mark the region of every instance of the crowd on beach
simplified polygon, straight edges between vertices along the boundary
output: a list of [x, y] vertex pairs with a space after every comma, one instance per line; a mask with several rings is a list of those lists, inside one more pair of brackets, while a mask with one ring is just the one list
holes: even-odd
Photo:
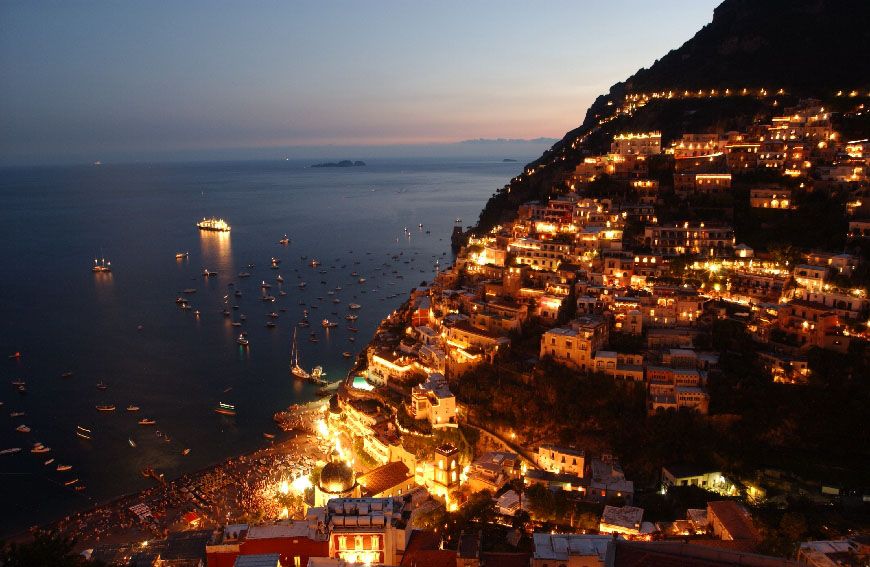
[[315, 434], [315, 422], [322, 414], [323, 404], [292, 407], [297, 425], [290, 433], [292, 437], [248, 455], [242, 455], [201, 471], [163, 482], [155, 479], [155, 485], [142, 491], [67, 517], [51, 525], [39, 528], [75, 538], [79, 548], [86, 549], [100, 543], [112, 543], [165, 537], [171, 531], [189, 528], [216, 528], [232, 522], [273, 520], [288, 512], [287, 487], [301, 476], [307, 477], [329, 451], [329, 444]]

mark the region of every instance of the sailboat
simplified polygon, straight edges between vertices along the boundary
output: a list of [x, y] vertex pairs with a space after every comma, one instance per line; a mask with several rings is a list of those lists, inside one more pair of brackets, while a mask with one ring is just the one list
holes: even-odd
[[293, 339], [291, 351], [291, 374], [296, 377], [304, 380], [310, 378], [310, 374], [299, 365], [299, 353], [296, 338], [296, 328], [294, 328]]

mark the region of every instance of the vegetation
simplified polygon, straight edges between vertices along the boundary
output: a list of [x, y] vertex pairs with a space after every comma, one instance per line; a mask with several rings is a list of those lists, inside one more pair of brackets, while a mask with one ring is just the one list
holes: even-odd
[[0, 565], [7, 567], [60, 567], [101, 566], [102, 562], [86, 560], [82, 555], [74, 552], [75, 540], [64, 538], [56, 534], [39, 532], [34, 537], [32, 541], [25, 543], [0, 543]]

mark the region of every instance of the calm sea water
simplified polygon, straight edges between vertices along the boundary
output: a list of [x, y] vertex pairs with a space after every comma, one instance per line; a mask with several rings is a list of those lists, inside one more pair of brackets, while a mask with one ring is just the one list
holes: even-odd
[[[293, 403], [313, 400], [315, 386], [294, 381], [287, 373], [291, 331], [302, 317], [302, 301], [320, 306], [310, 311], [311, 329], [299, 329], [303, 366], [323, 365], [330, 381], [344, 377], [352, 363], [342, 352], [357, 354], [370, 338], [379, 320], [402, 302], [410, 288], [432, 277], [436, 261], [451, 262], [449, 235], [456, 217], [472, 222], [490, 194], [521, 170], [522, 164], [493, 161], [380, 160], [358, 169], [312, 169], [294, 161], [155, 165], [115, 165], [0, 170], [0, 227], [3, 265], [0, 280], [0, 449], [22, 447], [20, 454], [0, 455], [0, 534], [13, 532], [149, 485], [138, 471], [151, 465], [171, 478], [266, 445], [262, 432], [275, 432], [272, 413]], [[199, 233], [194, 222], [211, 215], [226, 218], [233, 228], [231, 234]], [[244, 312], [251, 345], [244, 350], [235, 342], [240, 330], [230, 325]], [[189, 299], [201, 315], [179, 309], [174, 300], [185, 287], [198, 289]], [[361, 304], [356, 334], [347, 330], [344, 318], [352, 301]], [[91, 273], [93, 257], [104, 256], [113, 263], [111, 275]], [[237, 405], [237, 417], [223, 417], [212, 412], [220, 401]], [[259, 301], [261, 281], [270, 282], [274, 305]], [[42, 463], [52, 457], [75, 468], [62, 474]], [[62, 485], [68, 478], [78, 478], [88, 489], [78, 494]], [[48, 455], [31, 454], [29, 448], [38, 440], [53, 449]], [[78, 424], [93, 431], [89, 442], [74, 435]], [[324, 317], [340, 323], [327, 334], [318, 323]], [[140, 427], [136, 421], [144, 416], [158, 420], [155, 428]], [[279, 312], [276, 329], [265, 327], [270, 311]], [[116, 404], [115, 413], [96, 412], [96, 404]], [[27, 394], [18, 394], [11, 381], [26, 380]], [[238, 305], [229, 319], [222, 314], [227, 293], [229, 306]], [[313, 270], [301, 256], [320, 259], [322, 267]], [[269, 269], [271, 257], [281, 258], [280, 270]], [[20, 423], [33, 428], [27, 435], [13, 430]], [[164, 444], [154, 429], [167, 433], [173, 441]], [[131, 403], [142, 407], [138, 414], [123, 411]], [[277, 244], [285, 233], [293, 240], [288, 247]], [[202, 268], [219, 272], [217, 277], [203, 278]], [[189, 252], [189, 259], [176, 261], [175, 252]], [[307, 341], [310, 331], [320, 335], [318, 344]], [[252, 272], [252, 278], [238, 279], [241, 270]], [[101, 380], [110, 386], [104, 391], [95, 387]], [[275, 282], [278, 273], [286, 280], [282, 287]], [[368, 280], [361, 286], [353, 271]], [[19, 350], [21, 359], [6, 359]]]

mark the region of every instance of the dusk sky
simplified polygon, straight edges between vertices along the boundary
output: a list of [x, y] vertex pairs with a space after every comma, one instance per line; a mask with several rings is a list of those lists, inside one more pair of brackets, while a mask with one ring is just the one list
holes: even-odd
[[680, 45], [711, 19], [717, 0], [672, 0], [657, 3], [615, 0], [604, 2], [176, 2], [1, 2], [0, 13], [0, 160], [3, 164], [172, 158], [173, 154], [226, 155], [237, 149], [271, 149], [307, 146], [366, 146], [444, 143], [474, 138], [557, 138], [580, 123], [591, 101], [610, 86]]

